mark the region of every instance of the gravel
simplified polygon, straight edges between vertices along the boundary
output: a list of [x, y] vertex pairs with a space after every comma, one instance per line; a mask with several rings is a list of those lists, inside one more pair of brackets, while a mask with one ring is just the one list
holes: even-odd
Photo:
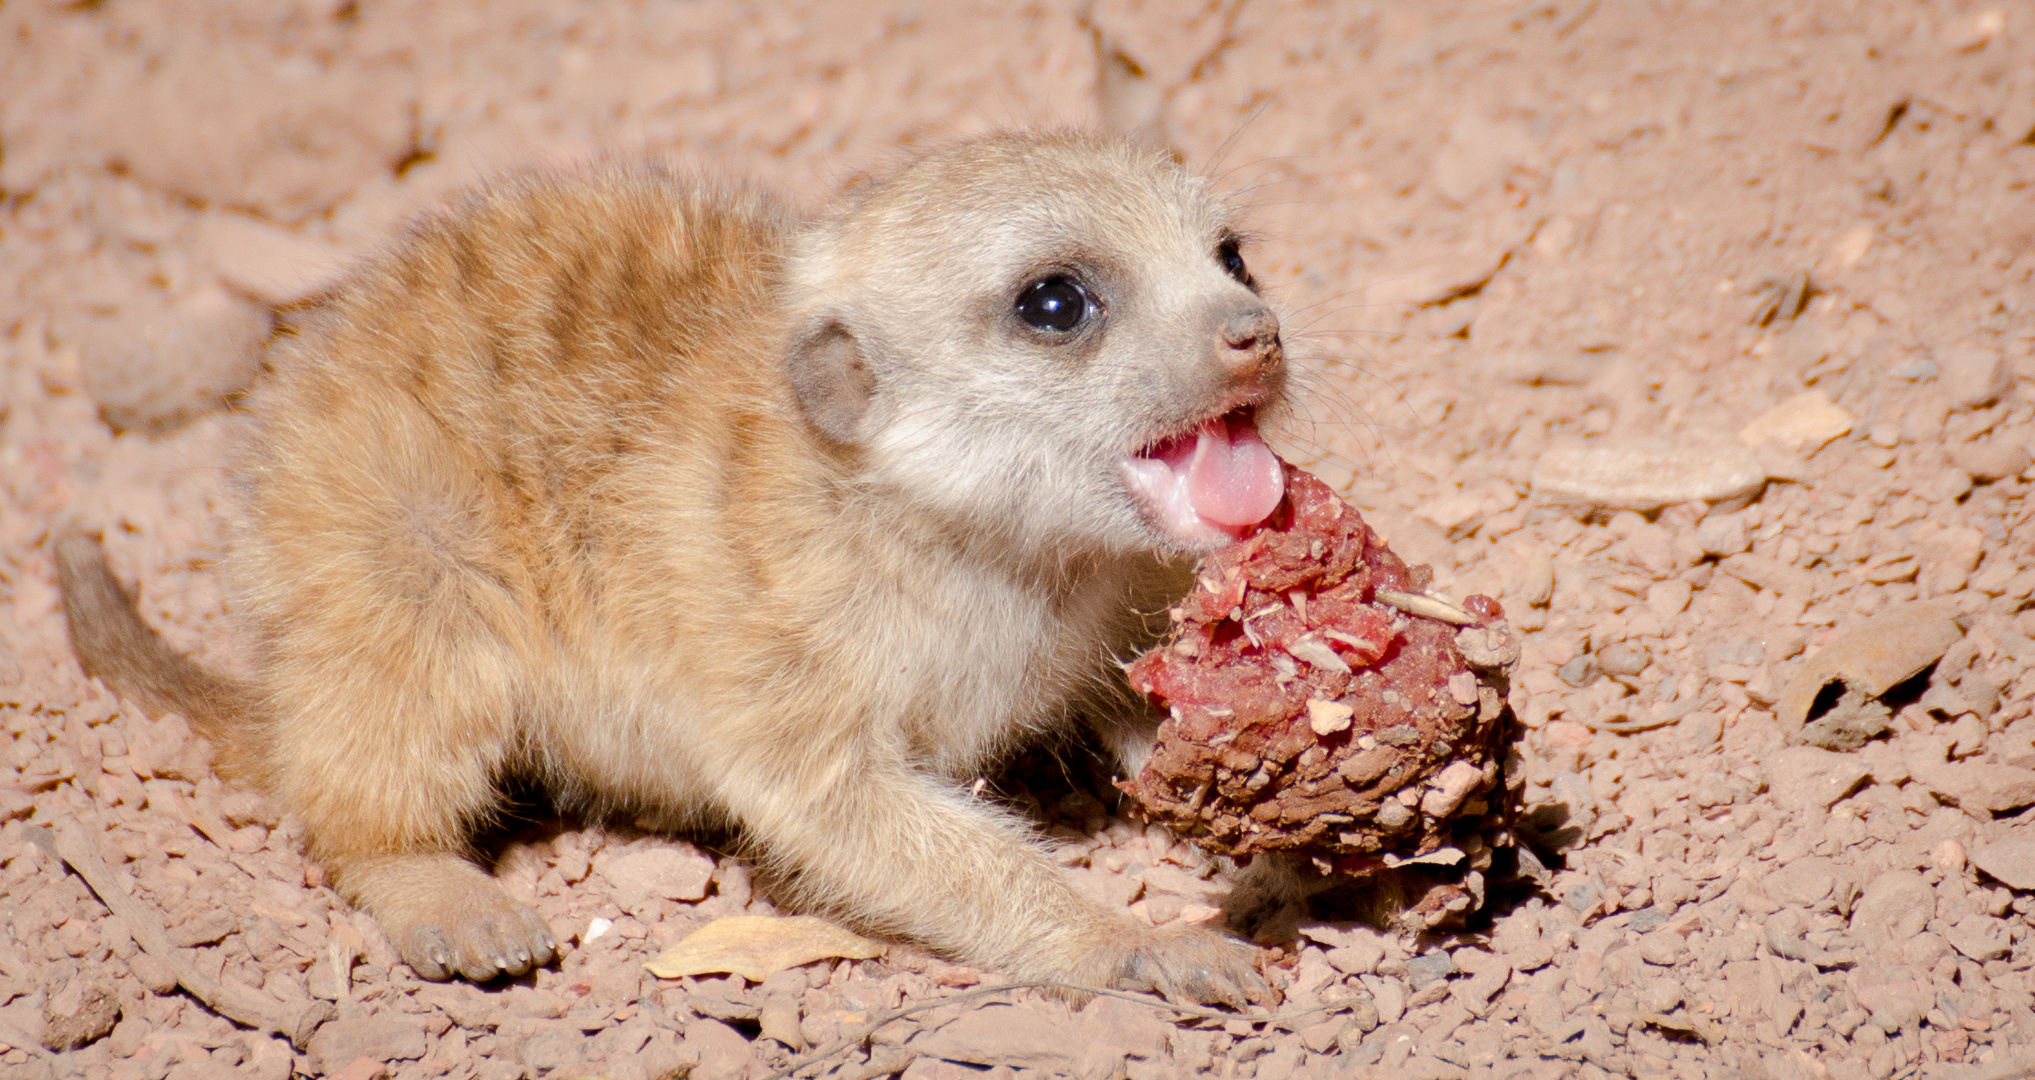
[[[1137, 128], [1248, 197], [1254, 272], [1282, 311], [1307, 395], [1277, 448], [1345, 492], [1397, 550], [1433, 565], [1438, 590], [1496, 595], [1523, 639], [1510, 700], [1521, 723], [1505, 775], [1524, 811], [1521, 876], [1486, 880], [1488, 921], [1429, 920], [1417, 874], [1323, 892], [1263, 956], [1297, 1018], [1204, 1020], [1125, 1001], [1068, 1010], [1031, 992], [970, 998], [895, 1021], [825, 1063], [837, 1075], [1172, 1075], [1893, 1078], [1983, 1075], [2035, 1057], [2035, 612], [2030, 450], [2035, 447], [2035, 218], [2029, 215], [2032, 29], [2003, 6], [1777, 3], [1746, 11], [1601, 4], [1473, 8], [1247, 5], [1180, 17], [1113, 3], [865, 10], [706, 0], [685, 6], [215, 3], [0, 6], [9, 91], [0, 122], [0, 1075], [275, 1080], [318, 1067], [350, 1079], [752, 1077], [848, 1035], [893, 1006], [946, 1000], [1000, 979], [896, 944], [881, 959], [819, 962], [765, 980], [649, 977], [642, 962], [711, 918], [780, 911], [738, 859], [619, 822], [537, 821], [494, 844], [499, 875], [569, 942], [564, 961], [511, 988], [421, 983], [303, 857], [294, 826], [211, 778], [206, 750], [176, 717], [145, 717], [82, 676], [68, 656], [45, 538], [62, 519], [106, 529], [113, 562], [175, 645], [228, 672], [248, 663], [218, 562], [232, 545], [233, 493], [223, 477], [242, 419], [218, 408], [255, 373], [248, 348], [406, 217], [489, 171], [636, 147], [817, 198], [896, 148], [1019, 118]], [[1036, 769], [992, 784], [1047, 829], [1071, 875], [1153, 924], [1219, 918], [1225, 873], [1175, 839]], [[74, 826], [169, 934], [176, 964], [304, 1015], [335, 1014], [305, 1047], [212, 1013], [30, 830]], [[1848, 636], [1889, 616], [1925, 620], [1938, 643], [1905, 674], [1843, 664]]]

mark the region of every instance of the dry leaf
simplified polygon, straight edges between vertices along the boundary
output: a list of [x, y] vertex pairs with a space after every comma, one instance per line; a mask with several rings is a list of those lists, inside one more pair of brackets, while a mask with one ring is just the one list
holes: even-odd
[[687, 936], [644, 966], [661, 979], [711, 973], [733, 973], [758, 983], [773, 973], [827, 958], [869, 959], [881, 954], [882, 946], [822, 919], [807, 917], [744, 916], [721, 917]]

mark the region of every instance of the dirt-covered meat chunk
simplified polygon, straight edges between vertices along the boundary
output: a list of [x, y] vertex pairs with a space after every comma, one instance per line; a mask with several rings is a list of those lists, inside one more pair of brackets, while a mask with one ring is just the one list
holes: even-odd
[[[1313, 856], [1350, 869], [1373, 864], [1383, 854], [1420, 855], [1448, 843], [1454, 818], [1484, 814], [1498, 785], [1506, 657], [1517, 657], [1496, 603], [1480, 595], [1459, 606], [1426, 593], [1432, 572], [1397, 558], [1352, 508], [1317, 478], [1287, 464], [1285, 500], [1263, 525], [1202, 561], [1194, 591], [1173, 610], [1173, 637], [1128, 667], [1131, 684], [1167, 712], [1154, 754], [1139, 775], [1121, 785], [1151, 815], [1210, 851], [1232, 855], [1283, 852]], [[1458, 633], [1477, 634], [1475, 653], [1493, 665], [1473, 667], [1457, 644]]]

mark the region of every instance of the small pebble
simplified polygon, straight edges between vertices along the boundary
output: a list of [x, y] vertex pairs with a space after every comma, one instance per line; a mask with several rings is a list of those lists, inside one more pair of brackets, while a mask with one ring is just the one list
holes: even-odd
[[1740, 441], [1749, 447], [1770, 443], [1796, 454], [1810, 454], [1849, 432], [1854, 424], [1851, 414], [1835, 404], [1821, 390], [1807, 390], [1757, 416], [1739, 432]]
[[1460, 671], [1451, 674], [1448, 683], [1448, 690], [1453, 700], [1462, 705], [1475, 705], [1478, 699], [1477, 681], [1474, 675], [1467, 671]]
[[1456, 970], [1451, 957], [1445, 952], [1437, 950], [1407, 960], [1407, 978], [1412, 987], [1417, 990], [1423, 988], [1438, 979], [1444, 978]]
[[1998, 400], [2013, 384], [2013, 373], [1997, 348], [1976, 345], [1954, 347], [1939, 354], [1936, 359], [1939, 369], [1937, 381], [1949, 404], [1955, 409], [1975, 409]]
[[1643, 672], [1652, 660], [1645, 648], [1627, 643], [1620, 642], [1608, 645], [1594, 654], [1597, 666], [1605, 673], [1616, 676], [1634, 676]]
[[1853, 907], [1850, 923], [1854, 935], [1870, 949], [1903, 942], [1919, 933], [1935, 915], [1937, 896], [1922, 875], [1912, 870], [1891, 870], [1881, 874], [1867, 885]]
[[1991, 439], [1981, 442], [1951, 447], [1950, 456], [1953, 464], [1969, 476], [1973, 482], [1990, 483], [2021, 474], [2030, 467], [2029, 451], [2019, 443], [2001, 439]]
[[[1327, 735], [1348, 729], [1354, 714], [1353, 707], [1344, 703], [1314, 698], [1307, 703], [1310, 727], [1318, 735]], [[1474, 677], [1464, 671], [1463, 676], [1474, 681]]]
[[1701, 551], [1708, 555], [1723, 557], [1742, 553], [1751, 546], [1750, 535], [1742, 518], [1736, 515], [1710, 516], [1697, 525], [1694, 538]]
[[1532, 607], [1546, 607], [1551, 601], [1556, 583], [1554, 563], [1545, 549], [1536, 548], [1524, 555], [1519, 575], [1517, 590], [1519, 597]]
[[1682, 983], [1670, 977], [1661, 976], [1647, 979], [1641, 983], [1639, 996], [1641, 1007], [1652, 1013], [1668, 1013], [1684, 1002], [1687, 993]]
[[1693, 748], [1700, 750], [1710, 747], [1719, 742], [1722, 736], [1724, 724], [1723, 717], [1714, 712], [1703, 711], [1689, 714], [1678, 725], [1684, 737]]
[[1784, 807], [1797, 812], [1814, 808], [1826, 808], [1852, 791], [1867, 776], [1868, 771], [1855, 755], [1841, 754], [1814, 747], [1798, 746], [1785, 749], [1774, 755], [1767, 771], [1775, 800]]
[[1601, 673], [1594, 656], [1587, 654], [1578, 656], [1559, 667], [1556, 673], [1561, 680], [1572, 687], [1579, 688], [1586, 687], [1597, 680]]
[[1371, 991], [1376, 1014], [1381, 1024], [1396, 1024], [1404, 1014], [1407, 1000], [1406, 986], [1399, 979], [1390, 977], [1371, 977], [1364, 980], [1364, 985]]
[[1661, 966], [1671, 966], [1678, 962], [1688, 951], [1685, 939], [1680, 934], [1664, 930], [1643, 935], [1639, 944], [1641, 957], [1649, 963]]
[[1648, 610], [1664, 623], [1678, 615], [1688, 607], [1694, 590], [1688, 582], [1676, 579], [1654, 583], [1648, 587], [1645, 599]]
[[1657, 907], [1650, 906], [1633, 912], [1628, 924], [1633, 930], [1642, 932], [1650, 930], [1663, 924], [1668, 920], [1668, 914]]

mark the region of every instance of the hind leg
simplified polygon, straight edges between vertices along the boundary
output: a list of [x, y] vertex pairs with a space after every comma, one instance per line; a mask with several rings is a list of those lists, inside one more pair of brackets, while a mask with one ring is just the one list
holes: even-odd
[[[340, 894], [375, 916], [403, 959], [423, 977], [484, 979], [521, 973], [552, 960], [556, 942], [545, 923], [469, 858], [471, 832], [499, 809], [498, 779], [518, 745], [518, 687], [526, 681], [527, 663], [496, 628], [514, 624], [507, 611], [485, 609], [490, 587], [457, 573], [439, 573], [422, 603], [403, 604], [362, 593], [355, 583], [391, 577], [351, 576], [341, 587], [293, 592], [287, 599], [293, 618], [275, 620], [264, 680], [269, 701], [268, 773], [279, 799], [304, 822], [311, 854], [326, 868]], [[315, 606], [294, 601], [309, 593], [323, 602]]]
[[557, 943], [536, 912], [511, 898], [491, 876], [468, 857], [471, 829], [498, 806], [496, 779], [511, 742], [511, 709], [505, 695], [480, 694], [472, 681], [455, 679], [442, 691], [403, 690], [377, 677], [323, 693], [315, 706], [287, 711], [277, 718], [277, 786], [284, 801], [304, 820], [312, 855], [324, 865], [340, 893], [375, 917], [405, 962], [427, 979], [461, 976], [478, 981], [523, 972], [552, 960]]

